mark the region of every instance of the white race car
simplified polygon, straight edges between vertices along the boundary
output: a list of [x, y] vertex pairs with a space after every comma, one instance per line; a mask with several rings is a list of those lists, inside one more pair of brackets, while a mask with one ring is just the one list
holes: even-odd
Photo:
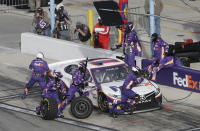
[[[84, 118], [89, 117], [93, 109], [89, 109], [94, 106], [98, 107], [104, 112], [108, 110], [110, 106], [115, 103], [120, 103], [121, 99], [121, 90], [120, 88], [123, 84], [125, 79], [128, 74], [128, 68], [123, 61], [118, 59], [106, 58], [97, 58], [95, 59], [89, 59], [87, 65], [87, 70], [89, 73], [89, 82], [88, 86], [83, 90], [89, 92], [89, 102], [83, 103], [86, 101], [81, 99], [77, 100], [72, 100], [71, 106], [71, 110], [73, 115], [78, 118]], [[154, 82], [144, 79], [144, 81], [131, 89], [140, 96], [139, 101], [135, 104], [136, 110], [133, 112], [140, 112], [158, 109], [160, 109], [162, 101], [162, 95], [160, 89]], [[55, 63], [50, 65], [51, 72], [55, 70], [60, 72], [64, 75], [62, 79], [68, 87], [69, 88], [72, 81], [72, 75], [74, 71], [78, 69], [80, 61], [84, 63], [85, 59], [80, 59], [78, 60], [73, 60]], [[76, 96], [80, 95], [77, 92]]]

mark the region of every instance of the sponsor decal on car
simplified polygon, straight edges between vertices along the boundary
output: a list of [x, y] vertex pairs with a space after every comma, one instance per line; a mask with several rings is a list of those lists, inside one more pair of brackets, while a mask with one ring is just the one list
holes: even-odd
[[200, 81], [197, 81], [193, 79], [193, 76], [189, 75], [186, 74], [185, 77], [180, 77], [178, 73], [177, 72], [173, 72], [173, 83], [174, 85], [178, 85], [180, 87], [185, 88], [189, 88], [194, 90], [198, 90], [196, 91], [200, 90], [199, 85], [200, 85]]

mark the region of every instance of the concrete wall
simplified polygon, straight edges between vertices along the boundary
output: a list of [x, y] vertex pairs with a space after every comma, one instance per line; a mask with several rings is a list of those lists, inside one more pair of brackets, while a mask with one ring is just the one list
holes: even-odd
[[114, 57], [117, 55], [121, 55], [121, 53], [111, 51], [107, 50], [99, 49], [94, 49], [94, 48], [87, 45], [80, 44], [69, 41], [63, 40], [42, 36], [37, 35], [32, 33], [22, 33], [21, 36], [21, 52], [24, 53], [36, 55], [39, 51], [43, 52], [46, 58], [58, 60], [64, 60], [77, 59], [85, 57], [93, 58], [102, 57]]

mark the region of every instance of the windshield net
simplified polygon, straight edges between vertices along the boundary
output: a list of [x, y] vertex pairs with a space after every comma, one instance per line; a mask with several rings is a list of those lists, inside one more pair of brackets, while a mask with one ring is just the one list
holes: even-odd
[[128, 67], [125, 65], [121, 65], [117, 66], [105, 67], [103, 68], [93, 69], [92, 72], [97, 82], [101, 84], [102, 83], [106, 83], [122, 80], [124, 80], [128, 74]]

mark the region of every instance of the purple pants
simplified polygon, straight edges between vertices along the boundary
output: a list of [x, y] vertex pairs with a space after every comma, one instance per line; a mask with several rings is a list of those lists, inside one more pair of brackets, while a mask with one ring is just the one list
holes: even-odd
[[[116, 102], [118, 103], [113, 103], [113, 100], [112, 100], [108, 98], [109, 103], [112, 103], [112, 107], [109, 107], [109, 111], [110, 113], [114, 112], [118, 114], [120, 114], [124, 113], [124, 110], [122, 108], [126, 106], [124, 105], [127, 104], [127, 106], [132, 106], [135, 102], [134, 100], [136, 93], [134, 92], [130, 89], [124, 89], [123, 91], [122, 89], [121, 96], [121, 101]], [[130, 99], [130, 101], [127, 100]], [[121, 107], [120, 106], [121, 103]]]
[[135, 67], [135, 54], [131, 53], [133, 54], [126, 54], [125, 57], [125, 63], [130, 66], [133, 67]]
[[159, 69], [154, 73], [156, 73], [163, 68], [166, 68], [174, 66], [174, 57], [172, 56], [167, 56], [165, 57], [161, 60], [159, 61], [159, 65], [157, 66], [153, 63], [146, 68], [145, 70], [153, 71], [155, 67], [156, 68]]
[[46, 89], [46, 85], [45, 81], [44, 76], [38, 76], [34, 74], [34, 76], [33, 74], [27, 85], [28, 90], [29, 89], [37, 82], [38, 82], [40, 87], [41, 87], [42, 91], [45, 87]]
[[127, 102], [128, 99], [130, 99], [134, 100], [136, 93], [130, 89], [123, 89], [121, 92], [121, 102], [123, 103]]

